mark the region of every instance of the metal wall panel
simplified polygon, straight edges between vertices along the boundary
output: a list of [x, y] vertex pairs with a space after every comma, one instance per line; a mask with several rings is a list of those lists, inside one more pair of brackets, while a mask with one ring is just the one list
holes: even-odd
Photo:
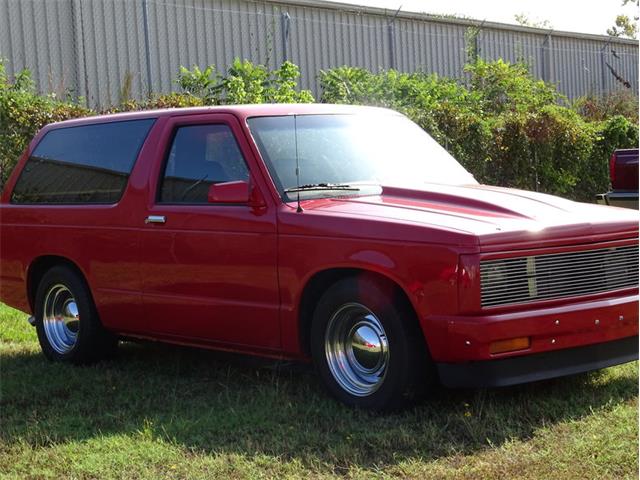
[[117, 103], [124, 97], [145, 98], [149, 92], [169, 92], [177, 89], [175, 82], [179, 67], [214, 65], [224, 71], [236, 57], [275, 68], [286, 58], [297, 64], [302, 72], [300, 87], [310, 89], [320, 98], [317, 75], [320, 70], [345, 65], [362, 67], [374, 71], [391, 68], [409, 72], [422, 71], [465, 81], [464, 66], [467, 58], [466, 33], [470, 27], [481, 27], [477, 39], [478, 52], [482, 58], [526, 62], [535, 76], [556, 83], [560, 91], [569, 97], [626, 89], [624, 81], [638, 94], [638, 43], [613, 38], [530, 29], [487, 22], [479, 25], [467, 20], [445, 19], [401, 12], [395, 17], [395, 12], [372, 8], [352, 7], [306, 0], [0, 0], [0, 56], [7, 59], [7, 72], [12, 75], [24, 68], [30, 69], [39, 91], [86, 98], [88, 105], [104, 107]]
[[76, 0], [74, 3], [79, 13], [80, 21], [80, 44], [78, 49], [85, 68], [85, 81], [83, 93], [90, 105], [112, 105], [120, 101], [129, 76], [131, 83], [131, 96], [138, 99], [143, 95], [146, 78], [144, 78], [144, 54], [141, 41], [142, 35], [140, 2], [124, 2], [120, 0]]
[[454, 24], [428, 23], [415, 20], [401, 19], [397, 21], [395, 49], [397, 53], [396, 69], [407, 72], [420, 71], [458, 79], [462, 78], [464, 65], [466, 61], [465, 34], [466, 28]]
[[601, 53], [605, 43], [583, 40], [579, 40], [563, 37], [558, 38], [552, 37], [550, 50], [553, 61], [553, 75], [550, 80], [562, 86], [561, 90], [567, 93], [570, 98], [588, 94], [596, 94], [607, 91], [613, 86], [609, 81], [610, 74], [603, 75], [602, 68]]
[[236, 57], [267, 65], [273, 69], [283, 60], [280, 53], [281, 37], [281, 18], [273, 5], [229, 0], [179, 0], [163, 1], [149, 0], [148, 4], [152, 81], [152, 90], [156, 92], [167, 92], [176, 89], [175, 80], [180, 66], [191, 68], [194, 64], [203, 67], [212, 64], [223, 71], [229, 66]]
[[30, 70], [38, 90], [64, 95], [68, 92], [75, 94], [77, 90], [77, 79], [75, 63], [73, 30], [74, 26], [72, 4], [67, 1], [40, 1], [2, 0], [0, 4], [0, 57], [9, 60], [6, 64], [7, 72], [12, 76], [26, 68]]
[[490, 60], [495, 60], [501, 58], [511, 63], [518, 62], [523, 62], [528, 65], [532, 74], [539, 78], [543, 78], [543, 67], [545, 59], [544, 56], [549, 51], [544, 51], [545, 36], [534, 34], [493, 29], [482, 29], [479, 35], [479, 53], [481, 57]]
[[384, 18], [368, 18], [360, 14], [348, 12], [333, 12], [321, 9], [293, 8], [289, 6], [285, 9], [290, 16], [290, 32], [287, 44], [289, 53], [288, 59], [299, 66], [302, 74], [301, 86], [312, 90], [318, 95], [317, 81], [316, 77], [320, 70], [346, 65], [365, 68], [375, 72], [388, 67], [389, 54], [387, 41], [385, 40], [386, 28]]

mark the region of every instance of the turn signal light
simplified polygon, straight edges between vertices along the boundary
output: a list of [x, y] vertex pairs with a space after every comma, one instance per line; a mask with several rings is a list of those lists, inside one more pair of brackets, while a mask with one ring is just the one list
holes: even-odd
[[530, 337], [519, 337], [515, 338], [509, 339], [492, 342], [489, 346], [489, 350], [491, 354], [495, 354], [508, 352], [527, 349], [530, 347]]

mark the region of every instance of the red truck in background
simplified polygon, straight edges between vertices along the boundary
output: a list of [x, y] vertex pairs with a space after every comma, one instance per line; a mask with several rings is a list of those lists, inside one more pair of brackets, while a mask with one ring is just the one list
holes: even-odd
[[632, 149], [619, 149], [614, 151], [610, 159], [610, 172], [611, 190], [604, 194], [598, 194], [596, 200], [599, 204], [638, 209], [639, 204], [638, 199], [638, 172], [639, 152], [637, 148]]

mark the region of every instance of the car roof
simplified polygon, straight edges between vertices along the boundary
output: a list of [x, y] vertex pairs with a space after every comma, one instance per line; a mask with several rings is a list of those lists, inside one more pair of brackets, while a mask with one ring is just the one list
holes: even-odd
[[215, 113], [225, 113], [232, 114], [243, 120], [247, 118], [261, 116], [303, 115], [318, 114], [352, 114], [393, 112], [392, 110], [376, 107], [346, 105], [324, 104], [314, 103], [310, 104], [264, 104], [209, 106], [203, 107], [173, 108], [137, 111], [89, 116], [50, 124], [48, 128], [59, 128], [99, 123], [155, 118]]

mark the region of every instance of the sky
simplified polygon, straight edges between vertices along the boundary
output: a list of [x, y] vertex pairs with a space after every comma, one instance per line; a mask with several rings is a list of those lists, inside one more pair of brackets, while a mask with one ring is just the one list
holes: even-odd
[[622, 8], [622, 0], [456, 0], [338, 0], [341, 2], [380, 7], [395, 10], [401, 5], [403, 10], [436, 14], [454, 14], [459, 16], [483, 20], [515, 24], [514, 15], [523, 14], [533, 21], [550, 21], [552, 29], [605, 35], [607, 29], [614, 24], [616, 16], [623, 13], [632, 16], [637, 15], [638, 7], [633, 3]]

